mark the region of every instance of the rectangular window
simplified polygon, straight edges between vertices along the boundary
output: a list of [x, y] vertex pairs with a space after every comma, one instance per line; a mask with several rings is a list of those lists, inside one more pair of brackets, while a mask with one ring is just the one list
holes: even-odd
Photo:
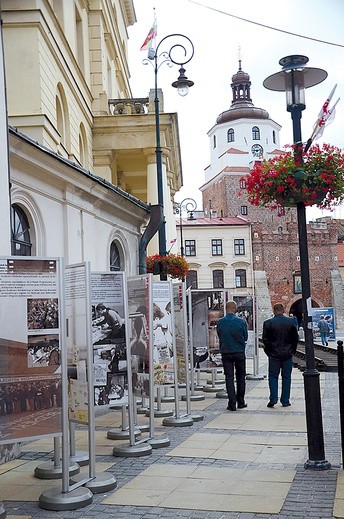
[[236, 288], [240, 288], [245, 287], [247, 286], [246, 277], [246, 270], [244, 269], [237, 269], [235, 272], [235, 282]]
[[301, 294], [302, 292], [301, 275], [295, 275], [295, 273], [293, 277], [294, 285], [294, 293], [297, 294]]
[[224, 274], [223, 270], [214, 270], [213, 273], [213, 288], [224, 288]]
[[215, 256], [222, 256], [223, 252], [222, 251], [222, 239], [213, 239], [211, 243], [212, 247], [212, 255]]
[[235, 239], [234, 242], [234, 254], [237, 255], [244, 255], [245, 253], [245, 240], [243, 239]]
[[246, 205], [242, 206], [241, 207], [241, 214], [243, 215], [247, 215], [248, 213], [248, 209]]
[[197, 271], [193, 270], [189, 270], [186, 277], [186, 284], [187, 288], [190, 287], [193, 289], [197, 289], [198, 287], [198, 280]]
[[196, 256], [196, 241], [194, 240], [185, 240], [185, 256]]

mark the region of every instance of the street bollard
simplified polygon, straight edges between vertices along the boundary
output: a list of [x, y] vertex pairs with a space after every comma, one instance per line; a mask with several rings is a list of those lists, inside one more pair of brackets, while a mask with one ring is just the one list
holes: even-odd
[[342, 456], [342, 466], [344, 466], [344, 363], [343, 365], [344, 358], [343, 345], [343, 341], [339, 340], [337, 342], [338, 368], [339, 395], [340, 413], [341, 438]]

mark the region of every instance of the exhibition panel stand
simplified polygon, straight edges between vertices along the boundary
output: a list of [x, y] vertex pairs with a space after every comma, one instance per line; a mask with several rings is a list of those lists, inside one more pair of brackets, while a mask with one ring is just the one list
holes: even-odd
[[[171, 344], [168, 346], [172, 348], [173, 368], [173, 382], [175, 409], [174, 416], [165, 418], [162, 422], [163, 426], [184, 427], [193, 425], [193, 420], [190, 414], [181, 414], [179, 404], [179, 375], [184, 375], [183, 379], [186, 378], [186, 364], [185, 351], [183, 351], [182, 345], [186, 343], [185, 339], [183, 326], [182, 301], [182, 286], [180, 285], [173, 288], [171, 282], [162, 282], [159, 283], [167, 283], [166, 287], [169, 291], [169, 304], [168, 308], [170, 309], [170, 330], [171, 328], [170, 338]], [[184, 369], [178, 369], [179, 366], [184, 366]], [[177, 348], [177, 340], [178, 342], [178, 351]]]
[[[135, 429], [135, 397], [144, 395], [148, 397], [150, 402], [150, 407], [153, 407], [153, 395], [150, 391], [150, 380], [153, 376], [152, 365], [152, 353], [151, 349], [152, 341], [152, 281], [150, 275], [128, 277], [125, 289], [124, 303], [126, 308], [126, 355], [128, 360], [127, 367], [128, 403], [128, 414], [129, 444], [118, 445], [113, 448], [113, 456], [122, 457], [136, 457], [147, 456], [152, 453], [152, 446], [148, 444], [146, 439], [136, 440]], [[152, 434], [154, 435], [154, 423]]]
[[[114, 304], [121, 301], [125, 281], [122, 273], [90, 273], [90, 262], [84, 264], [71, 266], [66, 269], [66, 300], [68, 331], [67, 335], [68, 369], [77, 378], [69, 379], [69, 406], [70, 432], [75, 432], [75, 424], [86, 425], [88, 430], [88, 461], [89, 469], [87, 478], [72, 477], [70, 482], [76, 488], [83, 485], [93, 493], [100, 493], [116, 489], [117, 482], [112, 474], [105, 472], [96, 474], [95, 433], [95, 408], [94, 404], [95, 398], [94, 368], [93, 331], [92, 323], [94, 318], [93, 305], [93, 299], [105, 301], [104, 297]], [[75, 433], [71, 438], [70, 444], [75, 446]], [[83, 453], [74, 455], [79, 458], [83, 456]], [[81, 287], [86, 287], [83, 291]]]

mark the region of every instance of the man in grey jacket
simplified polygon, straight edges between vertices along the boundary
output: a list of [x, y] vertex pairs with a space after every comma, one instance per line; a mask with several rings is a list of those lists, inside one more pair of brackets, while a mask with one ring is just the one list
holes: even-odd
[[267, 407], [273, 408], [278, 400], [278, 379], [280, 372], [282, 377], [282, 388], [280, 401], [283, 407], [291, 406], [290, 401], [291, 377], [293, 364], [292, 357], [296, 351], [298, 340], [298, 333], [292, 318], [285, 316], [283, 304], [278, 303], [273, 306], [274, 316], [263, 323], [263, 334], [262, 338], [264, 346], [264, 350], [269, 359], [268, 376], [270, 394], [270, 398]]

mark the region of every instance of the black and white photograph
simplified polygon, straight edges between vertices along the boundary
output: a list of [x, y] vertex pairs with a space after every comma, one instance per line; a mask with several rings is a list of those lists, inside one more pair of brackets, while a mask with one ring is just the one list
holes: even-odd
[[37, 298], [33, 299], [27, 299], [27, 316], [28, 328], [29, 330], [42, 329], [56, 329], [59, 327], [58, 308], [58, 299], [56, 298], [52, 299]]
[[34, 335], [28, 336], [28, 345], [27, 364], [29, 368], [45, 367], [52, 366], [58, 368], [60, 365], [60, 358], [61, 356], [59, 344], [59, 337], [56, 333], [52, 335]]
[[136, 396], [149, 396], [150, 350], [150, 344], [149, 340], [150, 332], [149, 297], [148, 281], [147, 276], [139, 276], [141, 277], [128, 278], [128, 300], [130, 328], [130, 368], [133, 394]]

